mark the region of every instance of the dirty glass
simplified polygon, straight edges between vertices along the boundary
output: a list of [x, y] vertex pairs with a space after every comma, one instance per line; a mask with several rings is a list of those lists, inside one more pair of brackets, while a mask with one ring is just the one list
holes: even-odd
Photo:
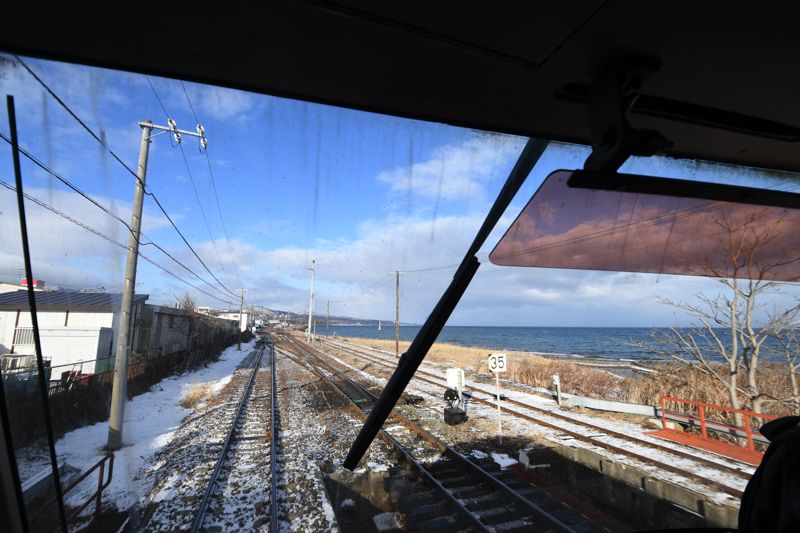
[[[385, 440], [376, 440], [354, 472], [341, 466], [362, 421], [324, 376], [355, 395], [357, 409], [368, 409], [451, 280], [528, 139], [311, 103], [189, 81], [0, 54], [0, 96], [14, 95], [33, 280], [25, 277], [7, 110], [0, 105], [0, 362], [19, 471], [26, 491], [41, 480], [44, 495], [53, 491], [24, 282], [35, 284], [49, 409], [63, 488], [71, 530], [117, 531], [127, 520], [131, 530], [187, 530], [194, 520], [249, 376], [255, 377], [229, 464], [242, 468], [220, 478], [221, 495], [209, 499], [209, 512], [228, 516], [207, 522], [206, 529], [268, 531], [271, 521], [270, 468], [275, 436], [279, 527], [292, 531], [423, 529], [429, 519], [447, 523], [434, 492]], [[750, 263], [793, 280], [788, 264], [772, 264], [776, 251], [791, 252], [798, 217], [793, 212], [705, 210], [706, 201], [621, 199], [606, 191], [564, 189], [562, 168], [581, 168], [590, 148], [552, 141], [476, 257], [481, 266], [396, 409], [477, 465], [510, 483], [574, 527], [615, 529], [707, 526], [711, 519], [731, 521], [752, 468], [671, 442], [703, 465], [646, 447], [650, 431], [661, 431], [661, 395], [783, 416], [797, 410], [797, 287], [792, 283], [753, 286], [710, 253], [708, 243], [729, 236], [725, 226], [746, 226], [754, 238], [773, 228]], [[796, 192], [800, 179], [792, 173], [655, 157], [631, 159], [622, 169], [628, 173]], [[733, 298], [741, 315], [751, 288], [757, 297], [736, 335], [737, 342], [763, 341], [753, 382], [740, 381], [732, 399], [723, 383], [696, 367], [737, 368], [743, 381], [747, 375], [743, 348], [728, 362], [731, 334], [724, 321]], [[392, 420], [383, 427], [433, 474], [446, 480], [456, 459]], [[128, 342], [119, 341], [137, 182], [143, 180], [141, 225]], [[120, 447], [109, 454], [114, 368], [124, 354], [128, 373]], [[279, 425], [271, 429], [270, 352], [264, 349], [267, 333], [276, 341], [276, 405]], [[476, 494], [489, 521], [503, 518], [498, 495]], [[699, 436], [701, 429], [677, 422], [682, 403], [674, 401], [667, 423]], [[709, 431], [713, 438], [723, 422], [744, 432], [744, 421], [724, 412]], [[30, 507], [35, 529], [52, 530], [53, 518]], [[487, 357], [506, 353], [506, 374], [491, 374]], [[667, 470], [636, 463], [652, 455], [667, 463]], [[534, 258], [540, 268], [507, 268]], [[748, 439], [743, 433], [725, 437], [730, 446]], [[763, 452], [765, 441], [756, 432], [753, 453]], [[496, 387], [501, 387], [502, 419], [498, 421]], [[699, 421], [696, 405], [681, 413]], [[319, 376], [300, 363], [319, 365]], [[90, 498], [104, 484], [101, 501]], [[713, 462], [729, 466], [720, 475]]]

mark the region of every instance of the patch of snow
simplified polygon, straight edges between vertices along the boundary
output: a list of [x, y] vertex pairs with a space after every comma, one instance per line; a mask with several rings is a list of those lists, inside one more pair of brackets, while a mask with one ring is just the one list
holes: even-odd
[[373, 522], [375, 525], [377, 531], [391, 531], [399, 529], [403, 526], [398, 519], [398, 513], [394, 512], [385, 512], [373, 516]]
[[478, 459], [483, 459], [487, 458], [487, 454], [479, 450], [473, 450], [471, 454], [474, 457]]
[[320, 498], [324, 515], [328, 525], [329, 530], [334, 531], [338, 531], [338, 528], [336, 528], [336, 520], [335, 513], [325, 490], [322, 490], [318, 492]]
[[491, 454], [493, 461], [502, 467], [504, 469], [508, 467], [518, 463], [518, 461], [510, 457], [504, 453], [500, 453], [492, 452]]
[[[150, 462], [154, 454], [170, 441], [181, 422], [192, 411], [178, 405], [185, 393], [198, 383], [226, 378], [233, 373], [238, 364], [254, 348], [255, 339], [238, 351], [234, 345], [225, 350], [217, 361], [194, 372], [165, 379], [153, 386], [151, 391], [137, 396], [126, 403], [123, 426], [123, 448], [115, 452], [113, 477], [109, 486], [104, 490], [103, 501], [115, 503], [120, 510], [128, 508], [145, 495], [150, 488], [150, 483], [143, 478], [151, 466]], [[68, 463], [84, 472], [102, 457], [108, 434], [108, 421], [72, 430], [55, 443], [60, 463]], [[97, 486], [97, 476], [92, 474], [67, 495], [67, 502], [74, 505], [83, 501], [95, 491]]]
[[172, 473], [165, 484], [165, 488], [159, 491], [153, 499], [153, 501], [158, 502], [172, 498], [174, 490], [173, 489], [175, 482], [181, 477], [176, 473]]
[[388, 471], [388, 466], [384, 464], [375, 463], [370, 461], [367, 465], [368, 469], [373, 472], [384, 472]]
[[354, 500], [350, 498], [345, 498], [340, 504], [340, 508], [344, 510], [354, 509], [355, 505], [355, 501]]
[[215, 394], [222, 390], [231, 380], [234, 374], [229, 375], [224, 377], [218, 380], [211, 386], [211, 390], [213, 394]]

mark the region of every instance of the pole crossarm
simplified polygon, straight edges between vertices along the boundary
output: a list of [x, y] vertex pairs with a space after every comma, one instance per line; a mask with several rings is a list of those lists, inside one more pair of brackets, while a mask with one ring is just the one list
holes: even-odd
[[204, 128], [201, 124], [197, 124], [196, 131], [183, 130], [178, 128], [176, 122], [172, 119], [168, 117], [168, 125], [164, 126], [153, 124], [147, 121], [138, 122], [139, 127], [147, 127], [154, 130], [158, 130], [162, 132], [148, 137], [148, 139], [164, 133], [173, 133], [176, 142], [181, 143], [181, 136], [184, 135], [199, 138], [202, 149], [205, 150], [208, 146], [208, 141], [206, 137]]

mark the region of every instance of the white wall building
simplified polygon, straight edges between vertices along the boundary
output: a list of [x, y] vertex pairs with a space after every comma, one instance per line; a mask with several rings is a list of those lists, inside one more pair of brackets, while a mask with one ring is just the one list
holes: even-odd
[[24, 288], [19, 285], [6, 282], [0, 282], [0, 294], [8, 292], [14, 292], [18, 290], [23, 290]]
[[238, 311], [236, 312], [219, 312], [215, 315], [218, 317], [230, 320], [235, 320], [239, 322], [240, 332], [244, 332], [247, 331], [250, 325], [250, 317], [248, 312], [242, 312], [241, 315]]
[[[54, 292], [36, 292], [37, 312], [43, 356], [50, 361], [52, 371], [51, 380], [59, 379], [62, 371], [77, 370], [87, 373], [107, 370], [108, 361], [102, 361], [98, 364], [94, 361], [114, 355], [115, 338], [118, 327], [121, 295], [112, 293], [84, 293], [58, 291]], [[35, 355], [33, 331], [29, 309], [27, 291], [0, 293], [0, 358], [4, 354]], [[142, 316], [147, 295], [136, 295], [134, 301], [133, 323]], [[137, 333], [135, 327], [133, 342], [135, 346]]]

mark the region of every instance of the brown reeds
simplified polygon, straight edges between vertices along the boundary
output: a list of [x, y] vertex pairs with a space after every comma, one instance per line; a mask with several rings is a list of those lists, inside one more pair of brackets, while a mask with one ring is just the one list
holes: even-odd
[[205, 384], [200, 384], [192, 387], [187, 393], [181, 401], [180, 405], [185, 408], [190, 409], [194, 408], [199, 403], [207, 398], [211, 392], [211, 388]]
[[[605, 370], [574, 362], [511, 351], [504, 351], [511, 360], [510, 369], [506, 377], [519, 383], [552, 389], [552, 374], [559, 374], [562, 386], [562, 392], [624, 402], [658, 405], [661, 396], [670, 396], [722, 406], [728, 406], [727, 391], [712, 378], [690, 367], [671, 361], [666, 361], [652, 366], [656, 373], [650, 374], [636, 374], [631, 377], [622, 377]], [[426, 361], [457, 366], [466, 370], [490, 375], [485, 361], [490, 353], [501, 351], [485, 348], [465, 347], [451, 344], [435, 343], [426, 357]], [[759, 377], [762, 388], [770, 398], [781, 399], [789, 397], [791, 392], [786, 366], [778, 363], [762, 363]], [[776, 416], [798, 414], [790, 403], [771, 400], [764, 403], [764, 413]], [[346, 340], [394, 353], [394, 341], [356, 338]], [[400, 342], [400, 352], [405, 351], [410, 343]], [[745, 410], [749, 408], [743, 394], [742, 405]], [[719, 418], [726, 419], [721, 413]]]

